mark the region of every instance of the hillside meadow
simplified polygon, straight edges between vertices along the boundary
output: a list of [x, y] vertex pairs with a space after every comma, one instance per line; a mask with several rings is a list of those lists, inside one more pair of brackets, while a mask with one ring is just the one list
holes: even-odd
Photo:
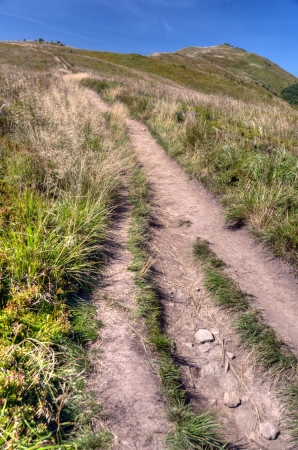
[[297, 216], [298, 200], [297, 189], [298, 117], [297, 112], [285, 104], [271, 106], [261, 103], [249, 103], [226, 96], [209, 95], [205, 93], [192, 92], [158, 83], [119, 78], [117, 87], [115, 78], [113, 82], [106, 79], [82, 81], [85, 85], [97, 89], [108, 102], [121, 101], [129, 107], [132, 115], [144, 121], [164, 148], [187, 172], [190, 176], [200, 179], [206, 187], [220, 197], [225, 209], [227, 225], [233, 229], [246, 225], [253, 234], [267, 244], [275, 253], [288, 261], [297, 269], [298, 265]]
[[94, 308], [86, 297], [92, 290], [106, 258], [102, 248], [123, 176], [132, 166], [130, 146], [123, 126], [113, 114], [103, 117], [78, 85], [63, 78], [6, 69], [1, 75], [1, 175], [0, 235], [1, 255], [0, 368], [0, 441], [2, 449], [39, 448], [43, 447], [73, 449], [104, 448], [110, 436], [105, 430], [97, 435], [91, 432], [91, 417], [100, 415], [100, 407], [92, 402], [92, 394], [84, 391], [85, 378], [90, 368], [86, 346], [89, 341], [95, 339], [101, 326]]

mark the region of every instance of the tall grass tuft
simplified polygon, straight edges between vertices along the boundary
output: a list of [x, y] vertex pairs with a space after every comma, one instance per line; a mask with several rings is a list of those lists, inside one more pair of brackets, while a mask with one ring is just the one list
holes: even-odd
[[42, 448], [77, 449], [106, 448], [111, 435], [104, 431], [95, 436], [91, 431], [91, 420], [97, 405], [87, 406], [88, 394], [84, 391], [85, 379], [91, 367], [87, 355], [81, 346], [97, 337], [101, 324], [96, 318], [94, 308], [81, 294], [92, 291], [101, 267], [105, 261], [103, 246], [113, 207], [122, 178], [131, 165], [126, 135], [115, 116], [103, 117], [84, 90], [68, 79], [10, 71], [6, 72], [0, 88], [0, 99], [5, 104], [4, 115], [1, 119], [0, 198], [0, 284], [1, 298], [0, 321], [0, 440], [2, 449]]

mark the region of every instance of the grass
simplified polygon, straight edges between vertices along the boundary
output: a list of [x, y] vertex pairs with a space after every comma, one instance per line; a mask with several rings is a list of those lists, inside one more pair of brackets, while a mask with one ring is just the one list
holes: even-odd
[[112, 435], [103, 428], [100, 433], [93, 433], [92, 418], [100, 418], [100, 407], [93, 402], [91, 393], [86, 390], [86, 378], [91, 369], [88, 353], [88, 343], [97, 337], [102, 323], [97, 320], [95, 308], [87, 299], [96, 283], [98, 273], [106, 260], [102, 248], [122, 177], [131, 164], [124, 130], [112, 114], [106, 119], [96, 110], [83, 89], [68, 80], [12, 70], [5, 71], [0, 90], [1, 101], [4, 105], [1, 117], [0, 204], [0, 272], [1, 276], [0, 343], [0, 443], [3, 450], [36, 448], [81, 449], [107, 448]]
[[190, 449], [213, 450], [226, 448], [222, 441], [221, 432], [213, 414], [206, 412], [194, 413], [188, 403], [186, 393], [182, 382], [178, 364], [176, 364], [172, 353], [172, 341], [163, 333], [163, 311], [154, 283], [150, 260], [149, 242], [151, 211], [149, 203], [150, 189], [145, 175], [140, 169], [136, 169], [132, 175], [130, 201], [133, 207], [131, 226], [130, 224], [128, 247], [132, 255], [132, 261], [130, 267], [134, 274], [134, 281], [137, 288], [136, 298], [139, 305], [139, 315], [145, 319], [149, 334], [149, 339], [152, 347], [159, 357], [156, 363], [161, 379], [164, 393], [168, 401], [168, 412], [170, 420], [176, 423], [175, 430], [167, 436], [167, 446], [172, 449]]
[[144, 121], [154, 136], [167, 152], [172, 157], [183, 167], [190, 176], [201, 180], [206, 187], [220, 197], [225, 208], [227, 224], [232, 227], [245, 225], [277, 255], [282, 257], [289, 262], [298, 270], [297, 210], [298, 206], [296, 164], [298, 148], [297, 129], [298, 117], [295, 111], [282, 105], [270, 108], [261, 103], [256, 105], [243, 103], [231, 99], [187, 92], [157, 83], [129, 81], [125, 84], [123, 78], [119, 86], [103, 90], [102, 96], [108, 102], [121, 101], [129, 108], [132, 116]]
[[297, 360], [282, 340], [277, 337], [273, 329], [269, 326], [263, 323], [260, 313], [252, 307], [250, 305], [245, 295], [238, 286], [224, 271], [225, 265], [219, 260], [211, 249], [206, 241], [197, 240], [194, 246], [194, 254], [197, 260], [202, 261], [205, 278], [205, 286], [217, 305], [226, 309], [232, 314], [233, 321], [232, 325], [239, 337], [240, 345], [250, 351], [253, 356], [257, 366], [261, 371], [268, 374], [275, 379], [279, 395], [283, 401], [286, 409], [286, 421], [290, 432], [294, 441], [298, 443], [298, 415], [297, 411], [298, 397], [298, 369]]

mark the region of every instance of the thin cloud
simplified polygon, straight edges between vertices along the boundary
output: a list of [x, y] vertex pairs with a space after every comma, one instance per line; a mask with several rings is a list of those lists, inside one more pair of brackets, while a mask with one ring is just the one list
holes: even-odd
[[85, 36], [70, 32], [66, 30], [55, 27], [44, 22], [42, 22], [32, 18], [20, 15], [5, 12], [0, 10], [0, 14], [17, 18], [44, 26], [50, 29], [61, 32], [68, 35], [81, 38], [82, 39], [99, 43], [101, 42], [95, 39], [89, 38]]

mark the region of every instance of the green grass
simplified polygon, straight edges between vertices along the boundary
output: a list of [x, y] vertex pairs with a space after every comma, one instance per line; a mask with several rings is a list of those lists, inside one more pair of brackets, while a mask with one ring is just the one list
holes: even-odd
[[284, 88], [281, 92], [281, 95], [283, 99], [292, 105], [297, 105], [298, 103], [298, 85], [296, 84]]
[[211, 64], [221, 67], [229, 71], [231, 75], [241, 76], [245, 76], [249, 78], [255, 83], [263, 87], [275, 95], [280, 95], [283, 89], [297, 81], [297, 78], [290, 74], [274, 63], [263, 57], [236, 47], [225, 45], [219, 45], [214, 47], [210, 47], [206, 53], [206, 49], [198, 47], [188, 47], [177, 52], [180, 54], [187, 55], [192, 57], [199, 62], [203, 60], [207, 61]]
[[137, 288], [136, 299], [139, 305], [139, 313], [141, 317], [145, 318], [152, 347], [159, 357], [155, 363], [160, 375], [164, 393], [168, 401], [168, 408], [169, 418], [176, 423], [175, 430], [167, 436], [167, 446], [172, 449], [190, 449], [213, 450], [226, 448], [222, 441], [222, 435], [213, 414], [205, 412], [195, 413], [188, 404], [186, 393], [181, 378], [179, 367], [175, 362], [172, 353], [172, 342], [163, 331], [163, 312], [161, 303], [154, 285], [154, 280], [150, 265], [149, 237], [151, 212], [149, 203], [150, 191], [146, 176], [140, 169], [136, 169], [131, 179], [131, 187], [130, 202], [133, 206], [132, 219], [129, 231], [128, 248], [132, 254], [132, 261], [130, 267], [134, 274], [134, 281]]
[[286, 423], [294, 441], [298, 443], [298, 415], [297, 411], [298, 397], [298, 382], [297, 371], [298, 367], [296, 358], [282, 340], [277, 337], [273, 329], [269, 326], [263, 323], [260, 313], [250, 305], [245, 295], [238, 286], [224, 271], [225, 265], [216, 256], [209, 246], [208, 242], [202, 241], [198, 239], [193, 248], [195, 258], [203, 264], [204, 278], [205, 285], [215, 302], [215, 304], [226, 309], [231, 312], [233, 320], [232, 325], [236, 332], [239, 338], [239, 344], [251, 352], [256, 362], [258, 368], [264, 373], [268, 373], [276, 382], [278, 392], [284, 403], [286, 411]]
[[[2, 121], [0, 172], [0, 285], [1, 297], [0, 320], [0, 444], [3, 450], [38, 448], [83, 449], [107, 448], [112, 435], [105, 431], [93, 433], [92, 418], [100, 418], [101, 409], [92, 399], [92, 394], [86, 388], [86, 378], [91, 369], [87, 347], [98, 335], [102, 324], [96, 317], [96, 311], [88, 297], [96, 283], [98, 274], [105, 263], [103, 246], [123, 173], [130, 164], [126, 136], [113, 115], [107, 119], [96, 113], [82, 89], [62, 80], [11, 71], [1, 86], [0, 93], [6, 105]], [[58, 92], [60, 103], [56, 102]]]
[[[297, 223], [296, 219], [298, 208], [296, 161], [298, 149], [297, 130], [298, 117], [295, 112], [277, 110], [267, 111], [260, 108], [247, 112], [250, 118], [246, 117], [246, 105], [239, 105], [240, 109], [228, 112], [223, 105], [212, 106], [212, 98], [206, 106], [195, 100], [182, 101], [172, 100], [166, 92], [157, 96], [153, 88], [140, 93], [137, 86], [127, 84], [119, 89], [114, 100], [121, 101], [130, 109], [131, 115], [144, 121], [153, 135], [169, 155], [175, 159], [190, 176], [201, 180], [206, 187], [220, 197], [225, 209], [227, 224], [232, 227], [246, 225], [252, 233], [266, 244], [276, 255], [281, 256], [289, 262], [298, 270], [298, 256]], [[108, 88], [102, 93], [105, 99], [110, 100]]]

